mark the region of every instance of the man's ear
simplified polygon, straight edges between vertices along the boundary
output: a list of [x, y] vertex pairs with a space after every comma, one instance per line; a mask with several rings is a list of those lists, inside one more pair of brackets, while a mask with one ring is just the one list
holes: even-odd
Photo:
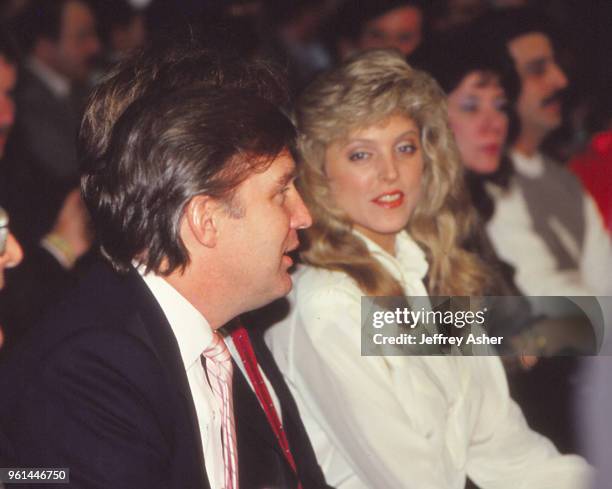
[[207, 247], [212, 248], [216, 246], [219, 231], [218, 227], [220, 214], [223, 211], [219, 201], [209, 196], [203, 195], [199, 195], [191, 199], [187, 205], [185, 215], [185, 219], [193, 236], [198, 242]]

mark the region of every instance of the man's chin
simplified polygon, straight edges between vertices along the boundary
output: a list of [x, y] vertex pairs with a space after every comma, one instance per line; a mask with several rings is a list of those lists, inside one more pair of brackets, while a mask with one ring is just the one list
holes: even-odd
[[273, 294], [269, 288], [265, 296], [261, 297], [259, 301], [250, 305], [250, 310], [256, 310], [264, 307], [288, 295], [293, 287], [293, 283], [288, 273], [283, 281], [275, 289]]

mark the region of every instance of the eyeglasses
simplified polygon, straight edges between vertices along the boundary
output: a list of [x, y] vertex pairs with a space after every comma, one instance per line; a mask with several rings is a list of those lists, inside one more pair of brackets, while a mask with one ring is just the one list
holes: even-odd
[[5, 251], [9, 233], [9, 217], [7, 212], [0, 206], [0, 255], [3, 255]]

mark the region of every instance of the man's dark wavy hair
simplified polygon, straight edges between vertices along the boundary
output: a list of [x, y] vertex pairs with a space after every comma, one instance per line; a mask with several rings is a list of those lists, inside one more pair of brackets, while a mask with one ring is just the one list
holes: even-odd
[[152, 45], [115, 66], [99, 85], [95, 87], [86, 106], [80, 128], [77, 151], [80, 163], [84, 165], [105, 151], [113, 126], [120, 116], [133, 101], [144, 96], [161, 97], [168, 92], [185, 89], [210, 88], [240, 89], [264, 99], [282, 108], [289, 108], [289, 95], [285, 74], [276, 67], [265, 61], [245, 58], [208, 49], [194, 39], [170, 44]]
[[[185, 267], [189, 259], [177, 233], [180, 217], [188, 198], [200, 193], [230, 198], [231, 191], [252, 171], [259, 170], [285, 147], [293, 145], [294, 128], [276, 107], [288, 107], [289, 99], [285, 76], [277, 68], [263, 61], [246, 59], [209, 50], [192, 40], [184, 42], [150, 47], [117, 65], [94, 90], [85, 109], [78, 138], [77, 152], [83, 172], [82, 189], [104, 252], [117, 270], [125, 270], [136, 256], [152, 271], [170, 273], [178, 267]], [[161, 271], [164, 256], [168, 266]]]
[[112, 127], [104, 151], [87, 163], [82, 182], [82, 193], [95, 225], [103, 252], [118, 271], [127, 271], [133, 259], [145, 266], [147, 271], [168, 274], [189, 264], [189, 254], [180, 237], [180, 225], [185, 207], [192, 198], [198, 195], [207, 195], [226, 203], [228, 212], [236, 214], [242, 203], [235, 201], [234, 189], [254, 172], [264, 171], [275, 157], [294, 143], [295, 131], [290, 121], [276, 106], [262, 98], [238, 89], [198, 89], [170, 91], [161, 97], [156, 94], [139, 98], [126, 109]]

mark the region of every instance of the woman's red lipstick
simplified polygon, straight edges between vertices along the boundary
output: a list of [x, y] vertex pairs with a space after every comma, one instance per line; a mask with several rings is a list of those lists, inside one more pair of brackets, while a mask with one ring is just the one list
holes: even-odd
[[389, 208], [389, 209], [398, 207], [402, 205], [404, 201], [404, 193], [399, 190], [395, 190], [383, 193], [370, 201], [375, 204], [385, 208]]

